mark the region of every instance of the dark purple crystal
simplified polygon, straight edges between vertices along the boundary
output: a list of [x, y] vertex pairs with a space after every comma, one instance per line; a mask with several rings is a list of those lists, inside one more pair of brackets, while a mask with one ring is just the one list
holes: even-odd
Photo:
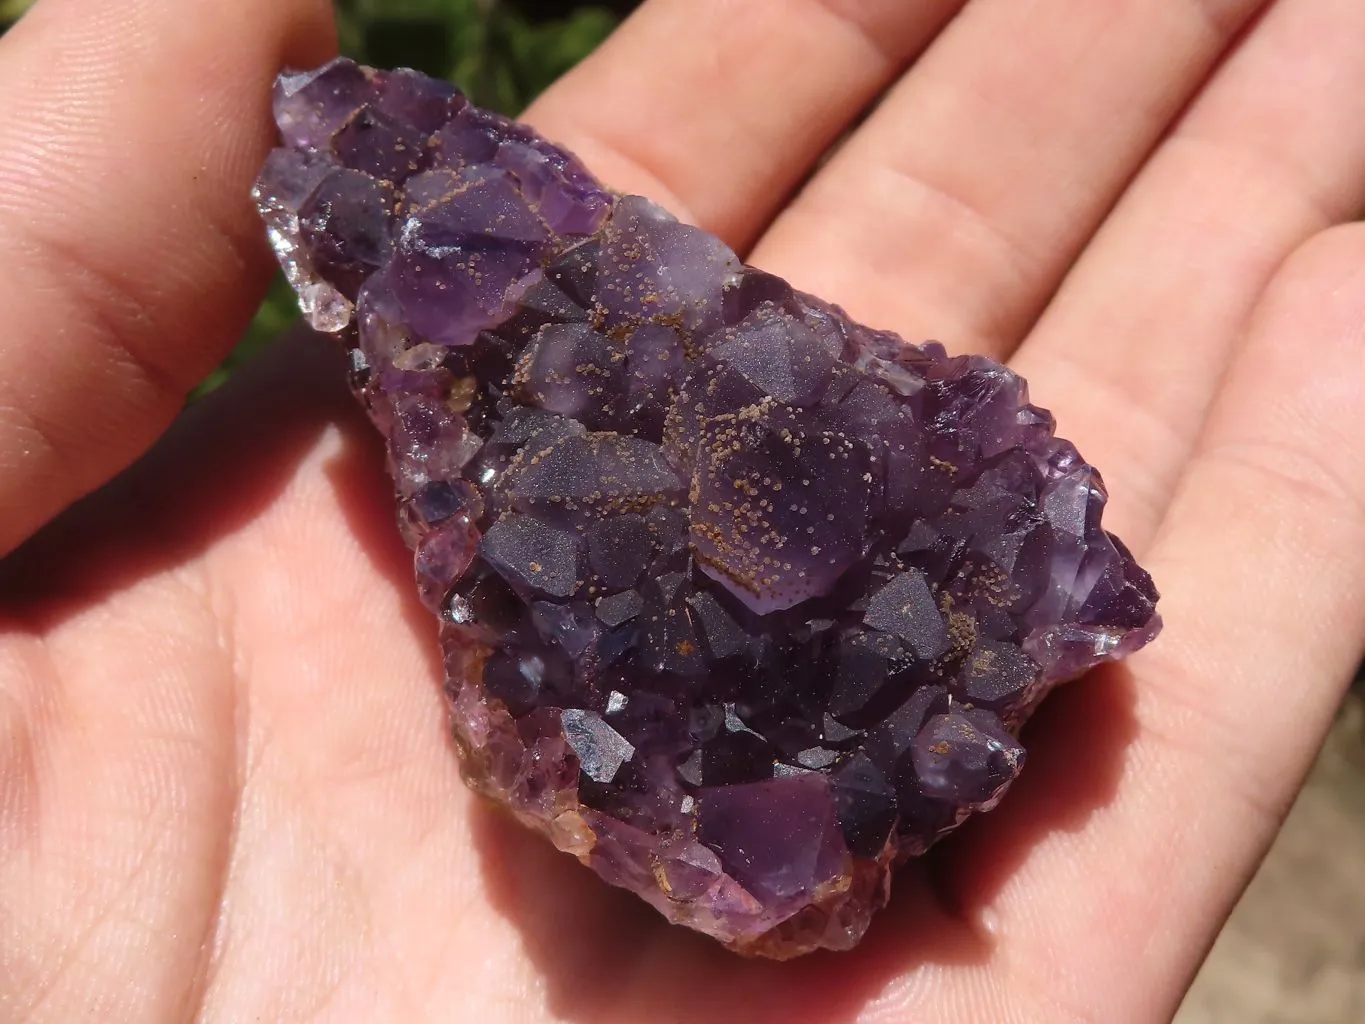
[[835, 308], [741, 263], [723, 243], [642, 199], [605, 191], [575, 158], [524, 127], [472, 106], [450, 86], [407, 71], [378, 72], [343, 61], [279, 79], [274, 109], [287, 146], [271, 155], [255, 193], [278, 255], [310, 321], [351, 347], [354, 387], [387, 442], [421, 599], [438, 615], [454, 724], [470, 784], [663, 913], [744, 952], [781, 957], [855, 944], [887, 896], [892, 868], [1000, 799], [1025, 762], [1017, 731], [1051, 687], [1144, 646], [1159, 630], [1152, 580], [1102, 526], [1103, 484], [1008, 368], [859, 326]]

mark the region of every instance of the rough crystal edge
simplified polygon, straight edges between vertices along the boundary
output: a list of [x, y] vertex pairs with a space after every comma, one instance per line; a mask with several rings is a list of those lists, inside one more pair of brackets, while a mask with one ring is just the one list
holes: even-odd
[[[577, 800], [576, 787], [529, 795], [539, 803], [527, 805], [528, 794], [518, 794], [516, 772], [507, 778], [512, 759], [523, 764], [526, 751], [502, 764], [489, 738], [499, 732], [515, 738], [517, 732], [505, 707], [482, 692], [482, 653], [471, 651], [472, 662], [460, 671], [461, 685], [451, 685], [450, 699], [462, 752], [462, 767], [471, 785], [568, 852], [592, 866], [595, 851], [607, 838], [595, 831]], [[657, 875], [658, 886], [640, 894], [670, 920], [707, 930], [741, 953], [786, 958], [817, 948], [846, 948], [856, 943], [874, 910], [886, 901], [892, 864], [918, 851], [903, 847], [895, 857], [890, 840], [882, 856], [839, 876], [844, 880], [792, 917], [756, 933], [726, 934], [721, 921], [699, 921], [696, 908], [670, 897], [666, 871]], [[1120, 659], [1150, 641], [1161, 626], [1155, 615], [1142, 631], [1113, 632], [1064, 626], [1029, 637], [1027, 652], [1043, 665], [1084, 665], [1074, 671], [1052, 672], [1044, 669], [1007, 724], [1013, 732], [1052, 688], [1102, 662]], [[268, 224], [271, 241], [313, 327], [353, 340], [354, 303], [320, 278], [301, 242], [298, 217], [284, 204], [275, 203], [258, 188], [255, 195]], [[917, 346], [890, 335], [885, 336], [925, 359], [935, 358], [934, 345]], [[843, 317], [843, 311], [812, 296], [800, 296], [811, 308]], [[373, 419], [387, 433], [384, 413], [365, 403]], [[298, 76], [294, 81], [305, 85], [327, 69]], [[840, 915], [852, 905], [866, 910], [846, 918]], [[516, 303], [508, 302], [508, 316], [492, 326], [507, 322]], [[1081, 652], [1081, 663], [1066, 657]], [[963, 807], [958, 821], [971, 813]], [[279, 150], [286, 158], [296, 151]]]

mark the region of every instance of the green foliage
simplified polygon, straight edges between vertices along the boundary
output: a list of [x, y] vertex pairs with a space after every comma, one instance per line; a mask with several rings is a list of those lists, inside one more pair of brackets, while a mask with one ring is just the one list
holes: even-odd
[[0, 33], [21, 16], [32, 4], [35, 0], [0, 0]]
[[337, 11], [343, 51], [365, 62], [381, 66], [406, 65], [456, 81], [477, 103], [513, 115], [519, 113], [535, 96], [601, 42], [614, 26], [617, 18], [604, 7], [565, 3], [563, 15], [550, 20], [535, 20], [521, 13], [514, 4], [492, 0], [338, 0]]

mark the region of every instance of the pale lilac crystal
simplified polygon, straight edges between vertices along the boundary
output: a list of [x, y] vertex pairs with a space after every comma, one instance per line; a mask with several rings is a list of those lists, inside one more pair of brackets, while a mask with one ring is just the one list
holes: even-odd
[[468, 781], [614, 883], [633, 890], [666, 915], [744, 952], [782, 957], [855, 944], [887, 895], [892, 868], [1000, 799], [1025, 763], [1018, 729], [1052, 686], [1144, 646], [1159, 630], [1152, 580], [1100, 523], [1104, 486], [1011, 371], [983, 357], [957, 357], [852, 323], [840, 310], [742, 264], [720, 240], [678, 222], [646, 199], [610, 194], [574, 158], [524, 127], [472, 106], [450, 86], [407, 71], [377, 72], [343, 61], [280, 78], [274, 102], [286, 146], [271, 155], [255, 192], [273, 243], [311, 321], [350, 347], [354, 388], [385, 437], [420, 596], [438, 617], [454, 726]]

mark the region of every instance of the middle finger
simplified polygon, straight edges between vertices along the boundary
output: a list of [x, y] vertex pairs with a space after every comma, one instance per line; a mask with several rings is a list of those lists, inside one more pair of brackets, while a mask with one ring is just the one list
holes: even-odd
[[[1011, 362], [1034, 385], [1032, 394], [1080, 439], [1085, 455], [1121, 485], [1105, 521], [1139, 553], [1155, 532], [1250, 312], [1265, 285], [1290, 253], [1314, 233], [1355, 215], [1365, 200], [1365, 136], [1357, 128], [1365, 119], [1365, 6], [1358, 0], [1297, 0], [1277, 6], [1227, 61], [1165, 139], [1072, 271], [1047, 311]], [[1316, 341], [1303, 338], [1306, 354]]]
[[754, 262], [839, 302], [856, 318], [896, 329], [909, 339], [938, 338], [953, 348], [1003, 356], [1020, 340], [1077, 254], [1159, 137], [1263, 0], [1135, 0], [1079, 4], [1069, 0], [981, 0], [969, 5], [773, 227], [754, 253]]

